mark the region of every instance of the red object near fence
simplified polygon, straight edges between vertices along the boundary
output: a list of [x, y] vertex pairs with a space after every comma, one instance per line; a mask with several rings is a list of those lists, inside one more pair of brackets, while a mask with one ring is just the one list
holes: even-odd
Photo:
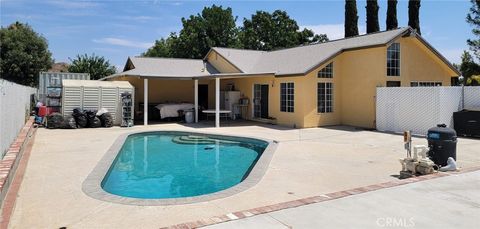
[[40, 106], [39, 109], [39, 114], [37, 114], [41, 117], [44, 117], [50, 113], [50, 109], [48, 107], [44, 106]]

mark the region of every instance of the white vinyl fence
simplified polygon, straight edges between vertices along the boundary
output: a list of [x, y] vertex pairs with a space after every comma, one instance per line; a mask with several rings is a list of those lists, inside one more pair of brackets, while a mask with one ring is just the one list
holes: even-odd
[[[442, 123], [453, 128], [453, 113], [462, 109], [462, 87], [377, 87], [376, 106], [376, 128], [381, 131], [396, 132], [402, 132], [406, 130], [411, 130], [413, 134], [421, 135], [425, 135], [428, 129]], [[480, 87], [464, 87], [464, 103], [465, 109], [480, 109]]]
[[30, 109], [30, 96], [37, 93], [37, 88], [28, 87], [17, 84], [1, 79], [0, 80], [0, 158], [3, 157], [10, 145], [15, 139], [17, 135], [24, 125], [29, 115]]
[[475, 86], [473, 87], [465, 87], [464, 93], [465, 95], [465, 109], [480, 109], [480, 86]]

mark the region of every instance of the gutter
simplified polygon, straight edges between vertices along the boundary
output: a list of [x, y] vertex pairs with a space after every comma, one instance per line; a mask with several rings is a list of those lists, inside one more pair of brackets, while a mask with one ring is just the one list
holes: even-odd
[[166, 79], [185, 80], [202, 79], [223, 78], [235, 78], [252, 77], [256, 77], [260, 76], [269, 75], [275, 76], [275, 73], [271, 72], [266, 72], [264, 73], [227, 73], [213, 74], [207, 75], [185, 76], [156, 76], [152, 75], [126, 74], [121, 74], [121, 73], [113, 75], [100, 79], [98, 80], [104, 80], [119, 77], [138, 77], [156, 79]]

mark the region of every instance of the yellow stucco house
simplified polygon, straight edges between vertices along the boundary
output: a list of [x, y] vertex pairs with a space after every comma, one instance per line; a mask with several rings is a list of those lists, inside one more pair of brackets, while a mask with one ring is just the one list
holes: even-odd
[[[146, 103], [152, 105], [174, 101], [195, 103], [214, 110], [218, 117], [220, 113], [219, 91], [232, 90], [240, 91], [241, 97], [247, 100], [245, 119], [272, 122], [282, 125], [300, 128], [334, 125], [349, 125], [367, 128], [375, 128], [375, 103], [376, 87], [405, 86], [450, 86], [460, 74], [444, 57], [412, 29], [407, 27], [321, 43], [273, 51], [262, 51], [221, 48], [212, 48], [202, 60], [162, 58], [129, 57], [123, 72], [107, 77], [106, 80], [126, 80], [136, 87], [136, 97], [135, 109], [148, 114], [147, 106], [140, 105]], [[149, 119], [144, 116], [145, 125]]]

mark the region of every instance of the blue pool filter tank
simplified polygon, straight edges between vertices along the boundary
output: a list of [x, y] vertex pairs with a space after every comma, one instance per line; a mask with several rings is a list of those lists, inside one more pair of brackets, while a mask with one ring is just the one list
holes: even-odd
[[438, 124], [437, 127], [429, 128], [427, 135], [428, 144], [430, 149], [428, 153], [429, 158], [436, 164], [442, 166], [446, 166], [448, 158], [451, 157], [456, 161], [456, 151], [457, 139], [456, 130], [449, 128], [447, 128], [445, 124]]

